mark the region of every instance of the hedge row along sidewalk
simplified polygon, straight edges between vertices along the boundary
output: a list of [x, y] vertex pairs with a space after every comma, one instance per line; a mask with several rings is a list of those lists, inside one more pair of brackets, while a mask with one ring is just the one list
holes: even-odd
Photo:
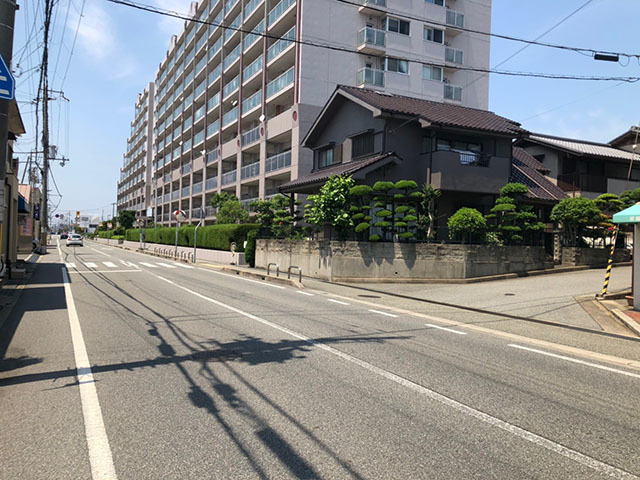
[[[221, 224], [201, 227], [198, 230], [197, 247], [226, 251], [230, 251], [232, 242], [236, 244], [236, 251], [243, 252], [248, 233], [255, 231], [259, 228], [259, 224]], [[176, 235], [176, 227], [153, 227], [144, 229], [144, 242], [149, 243], [175, 245]], [[195, 226], [181, 226], [178, 231], [178, 246], [194, 247]], [[140, 242], [140, 229], [128, 229], [125, 234], [125, 240]], [[113, 231], [102, 231], [97, 234], [99, 238], [114, 238]]]

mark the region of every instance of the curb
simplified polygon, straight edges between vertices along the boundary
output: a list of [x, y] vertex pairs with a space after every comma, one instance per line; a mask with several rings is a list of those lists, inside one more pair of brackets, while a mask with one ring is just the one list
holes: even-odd
[[640, 336], [640, 324], [629, 318], [622, 310], [618, 309], [613, 309], [612, 312], [623, 324], [638, 336]]

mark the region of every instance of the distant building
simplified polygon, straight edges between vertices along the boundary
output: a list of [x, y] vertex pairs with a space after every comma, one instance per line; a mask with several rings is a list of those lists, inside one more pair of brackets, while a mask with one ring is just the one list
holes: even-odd
[[[246, 207], [256, 199], [276, 194], [280, 186], [310, 172], [314, 164], [310, 152], [299, 147], [302, 139], [338, 83], [483, 109], [488, 105], [488, 76], [464, 67], [489, 68], [489, 36], [470, 33], [464, 29], [490, 32], [491, 0], [440, 0], [401, 1], [365, 0], [351, 4], [328, 0], [211, 0], [193, 4], [189, 15], [210, 25], [188, 20], [181, 35], [172, 37], [167, 55], [160, 65], [155, 80], [153, 151], [153, 181], [151, 199], [155, 221], [165, 225], [173, 222], [172, 211], [183, 209], [194, 223], [203, 215], [209, 223], [216, 217], [209, 201], [216, 192], [234, 193]], [[134, 202], [137, 211], [149, 201], [140, 184], [140, 174], [127, 170], [119, 186], [119, 209], [130, 207], [131, 201], [144, 195], [145, 201]], [[334, 49], [321, 48], [311, 44], [332, 45]], [[126, 162], [137, 162], [128, 155]]]

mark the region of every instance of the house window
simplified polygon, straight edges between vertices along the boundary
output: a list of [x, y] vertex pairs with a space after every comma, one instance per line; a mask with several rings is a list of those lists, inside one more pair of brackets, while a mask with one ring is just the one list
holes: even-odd
[[332, 165], [334, 162], [334, 152], [333, 147], [327, 147], [317, 151], [317, 169], [325, 168]]
[[408, 61], [394, 58], [388, 56], [385, 60], [385, 70], [387, 71], [399, 73], [408, 74]]
[[445, 43], [444, 42], [444, 31], [428, 27], [425, 26], [423, 30], [423, 41], [429, 41], [441, 44]]
[[441, 6], [444, 6], [444, 0], [425, 0], [425, 2], [430, 3]]
[[356, 158], [368, 155], [374, 153], [374, 136], [373, 132], [366, 132], [366, 133], [358, 135], [352, 138], [352, 157]]
[[462, 87], [450, 85], [445, 85], [444, 96], [445, 99], [453, 100], [458, 101], [462, 101]]
[[423, 79], [432, 80], [440, 82], [444, 81], [443, 80], [443, 69], [440, 67], [431, 66], [423, 65]]
[[405, 35], [410, 35], [410, 22], [390, 17], [387, 17], [387, 31], [393, 32]]

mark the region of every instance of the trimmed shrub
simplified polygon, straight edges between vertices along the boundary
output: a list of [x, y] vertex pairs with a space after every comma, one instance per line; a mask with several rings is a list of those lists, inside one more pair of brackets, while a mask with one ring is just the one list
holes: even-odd
[[[248, 233], [256, 231], [260, 226], [256, 224], [217, 224], [198, 228], [197, 248], [206, 248], [218, 250], [229, 251], [231, 243], [235, 242], [237, 247], [235, 251], [240, 252], [244, 251], [244, 242], [247, 238]], [[164, 227], [160, 228], [150, 228], [144, 229], [146, 242], [170, 245], [175, 245], [175, 227], [169, 228]], [[195, 226], [181, 226], [178, 232], [178, 246], [194, 247], [195, 230]], [[140, 242], [140, 234], [138, 229], [131, 229], [126, 232], [126, 240]]]
[[255, 267], [255, 256], [256, 242], [257, 230], [247, 232], [247, 244], [245, 250], [245, 259], [251, 268]]
[[478, 210], [472, 208], [462, 207], [448, 219], [449, 237], [454, 240], [470, 241], [477, 240], [484, 240], [487, 227], [486, 221], [484, 217]]

